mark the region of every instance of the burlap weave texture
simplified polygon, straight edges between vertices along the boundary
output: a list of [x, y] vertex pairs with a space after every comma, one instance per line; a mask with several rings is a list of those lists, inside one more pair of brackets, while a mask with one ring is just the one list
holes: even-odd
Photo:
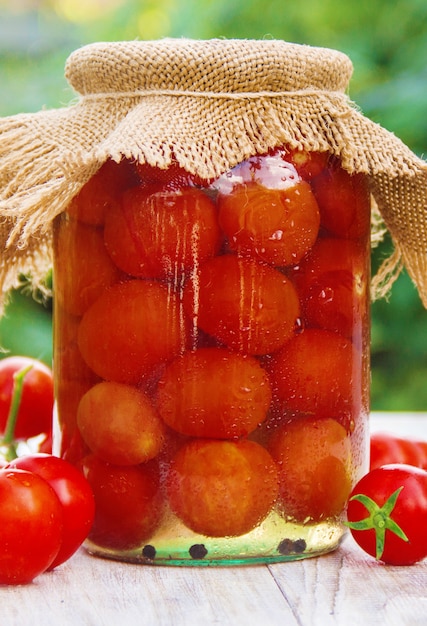
[[[347, 91], [353, 68], [347, 56], [337, 51], [276, 41], [163, 39], [158, 41], [105, 43], [92, 44], [75, 51], [67, 60], [66, 77], [78, 95], [77, 102], [61, 109], [18, 115], [0, 120], [0, 281], [2, 295], [19, 284], [20, 274], [30, 274], [37, 286], [51, 264], [51, 227], [53, 218], [64, 210], [72, 198], [108, 157], [118, 161], [124, 157], [166, 168], [175, 160], [187, 170], [207, 179], [213, 178], [251, 155], [285, 144], [293, 148], [330, 152], [340, 158], [345, 170], [367, 174], [375, 205], [394, 242], [396, 251], [373, 284], [380, 295], [388, 289], [403, 261], [417, 287], [423, 302], [427, 307], [427, 165], [394, 135], [365, 117], [348, 98]], [[379, 234], [375, 226], [373, 240]]]

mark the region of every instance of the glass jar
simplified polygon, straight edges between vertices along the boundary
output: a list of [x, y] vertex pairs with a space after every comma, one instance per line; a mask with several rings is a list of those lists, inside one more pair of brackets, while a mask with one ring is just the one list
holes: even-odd
[[96, 500], [96, 518], [86, 546], [91, 553], [141, 563], [177, 565], [205, 565], [287, 561], [317, 555], [334, 549], [342, 538], [345, 504], [353, 485], [367, 469], [369, 381], [369, 282], [370, 196], [364, 176], [345, 172], [338, 159], [327, 153], [298, 151], [284, 147], [251, 157], [212, 181], [200, 180], [175, 164], [166, 170], [125, 160], [118, 163], [107, 161], [54, 223], [54, 365], [56, 381], [55, 452], [80, 467], [92, 485]]

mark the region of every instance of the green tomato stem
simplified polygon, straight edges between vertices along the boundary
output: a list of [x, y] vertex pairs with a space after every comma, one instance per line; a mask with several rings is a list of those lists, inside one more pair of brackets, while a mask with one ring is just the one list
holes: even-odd
[[12, 394], [12, 398], [7, 420], [4, 435], [0, 445], [6, 448], [5, 455], [6, 460], [10, 461], [17, 457], [17, 451], [14, 439], [16, 424], [20, 405], [23, 391], [24, 380], [27, 373], [32, 369], [33, 365], [31, 364], [14, 373], [13, 377], [14, 381]]
[[346, 521], [345, 525], [354, 530], [374, 530], [376, 539], [376, 559], [380, 560], [384, 551], [386, 531], [388, 530], [392, 532], [404, 541], [408, 543], [409, 539], [404, 532], [395, 521], [391, 518], [391, 514], [395, 506], [403, 486], [394, 491], [381, 508], [376, 502], [364, 494], [358, 494], [353, 496], [350, 500], [356, 500], [362, 503], [366, 508], [369, 514], [366, 518], [357, 522]]

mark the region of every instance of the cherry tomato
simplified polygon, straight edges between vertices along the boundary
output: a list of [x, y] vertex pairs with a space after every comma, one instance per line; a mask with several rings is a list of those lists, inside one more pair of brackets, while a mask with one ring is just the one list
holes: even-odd
[[56, 452], [62, 457], [67, 449], [71, 439], [77, 430], [77, 411], [79, 403], [84, 394], [92, 387], [92, 384], [84, 380], [63, 380], [59, 379], [56, 388], [56, 414], [61, 431], [61, 449]]
[[164, 169], [150, 165], [146, 163], [136, 163], [136, 169], [142, 184], [150, 185], [154, 184], [161, 185], [165, 190], [172, 191], [178, 191], [187, 187], [206, 186], [208, 182], [195, 175], [191, 174], [178, 165], [177, 163], [173, 163]]
[[181, 447], [172, 461], [167, 480], [168, 498], [173, 511], [193, 531], [212, 537], [229, 536], [237, 536], [248, 532], [257, 526], [269, 513], [276, 499], [278, 491], [276, 466], [267, 450], [257, 443], [243, 439], [237, 442], [203, 439], [193, 439]]
[[400, 437], [390, 433], [382, 432], [373, 432], [370, 438], [370, 469], [372, 470], [387, 464], [400, 463], [411, 465], [427, 470], [427, 441], [406, 437]]
[[284, 154], [283, 158], [291, 162], [295, 167], [300, 176], [305, 180], [309, 181], [313, 178], [318, 175], [327, 167], [329, 162], [333, 161], [333, 157], [327, 152], [313, 152], [296, 149]]
[[355, 239], [366, 236], [370, 229], [370, 195], [365, 175], [361, 174], [355, 174], [351, 175], [338, 165], [325, 170], [311, 181], [312, 186], [320, 211], [321, 225], [334, 236], [346, 238]]
[[318, 239], [313, 247], [307, 255], [294, 267], [290, 273], [299, 290], [305, 287], [305, 285], [317, 280], [322, 275], [342, 271], [350, 272], [357, 276], [362, 276], [366, 273], [365, 264], [366, 251], [364, 245], [357, 241], [345, 239], [338, 239], [330, 237], [323, 237]]
[[70, 313], [77, 316], [81, 315], [92, 305], [105, 289], [118, 281], [120, 277], [120, 272], [109, 256], [105, 247], [102, 231], [77, 221], [68, 222], [65, 213], [55, 220], [54, 234], [55, 272], [54, 276], [55, 294], [58, 302]]
[[364, 551], [385, 563], [395, 565], [410, 565], [424, 559], [427, 555], [427, 471], [405, 464], [390, 464], [372, 470], [359, 481], [351, 492], [347, 509], [348, 526], [354, 539]]
[[119, 465], [135, 465], [149, 460], [157, 456], [163, 444], [164, 436], [164, 425], [158, 416], [150, 399], [143, 391], [131, 386], [113, 382], [104, 381], [92, 387], [81, 399], [77, 411], [77, 424], [84, 440], [92, 451], [105, 461]]
[[299, 522], [310, 520], [316, 521], [340, 515], [344, 509], [351, 488], [350, 469], [350, 440], [344, 427], [332, 418], [317, 419], [312, 417], [302, 417], [284, 424], [273, 433], [269, 446], [272, 456], [278, 465], [280, 493], [279, 498], [280, 511], [285, 516], [289, 516]]
[[82, 318], [72, 315], [62, 308], [58, 301], [55, 304], [55, 318], [53, 327], [55, 351], [54, 358], [56, 379], [61, 383], [64, 381], [85, 381], [94, 383], [98, 382], [99, 378], [89, 367], [84, 360], [77, 343], [78, 328]]
[[5, 468], [0, 471], [0, 584], [23, 584], [28, 583], [51, 566], [61, 547], [63, 536], [63, 508], [53, 488], [43, 478], [29, 471]]
[[316, 417], [333, 417], [345, 425], [349, 425], [359, 413], [361, 402], [360, 391], [361, 385], [359, 380], [361, 368], [360, 353], [349, 340], [331, 331], [312, 329], [307, 329], [293, 338], [272, 358], [271, 362], [267, 365], [273, 390], [273, 402], [278, 410], [290, 413], [310, 414]]
[[11, 462], [8, 467], [24, 470], [37, 475], [44, 480], [51, 486], [60, 502], [63, 514], [63, 528], [60, 547], [58, 553], [48, 568], [53, 569], [67, 560], [74, 554], [86, 538], [92, 525], [94, 517], [94, 497], [88, 482], [79, 470], [65, 460], [52, 455], [41, 453], [19, 457]]
[[300, 313], [299, 299], [293, 284], [279, 271], [266, 265], [230, 254], [216, 257], [205, 262], [201, 267], [196, 277], [189, 280], [184, 288], [183, 303], [188, 316], [193, 319], [194, 324], [229, 347], [248, 354], [267, 354], [280, 348], [294, 333], [297, 326]]
[[181, 351], [185, 340], [186, 322], [177, 297], [160, 283], [139, 280], [135, 279], [115, 285], [103, 293], [82, 318], [78, 332], [78, 344], [84, 359], [91, 369], [102, 378], [118, 382], [135, 384], [152, 372], [153, 368], [162, 365]]
[[67, 212], [70, 216], [88, 224], [99, 226], [103, 225], [106, 211], [112, 206], [114, 206], [118, 203], [120, 195], [123, 190], [137, 182], [137, 177], [136, 172], [132, 164], [127, 160], [122, 160], [120, 164], [108, 159], [73, 199], [67, 208]]
[[280, 266], [294, 265], [304, 256], [314, 243], [318, 233], [320, 220], [318, 206], [308, 182], [300, 180], [283, 189], [269, 189], [258, 183], [251, 183], [236, 185], [229, 194], [218, 196], [220, 225], [227, 236], [230, 248], [246, 255], [252, 256], [273, 265]]
[[96, 510], [94, 524], [88, 538], [99, 546], [115, 549], [132, 549], [141, 545], [151, 536], [157, 527], [163, 512], [162, 498], [160, 492], [160, 477], [158, 463], [154, 460], [143, 464], [132, 466], [122, 466], [106, 463], [94, 455], [90, 455], [83, 460], [84, 473], [92, 487], [95, 496]]
[[216, 254], [220, 246], [221, 236], [217, 218], [217, 210], [214, 203], [203, 191], [193, 188], [186, 188], [177, 192], [165, 190], [156, 186], [139, 186], [131, 189], [124, 193], [121, 203], [107, 213], [104, 233], [105, 245], [116, 265], [129, 274], [141, 277], [177, 279], [203, 260]]
[[30, 366], [32, 367], [25, 375], [23, 382], [23, 387], [14, 434], [15, 440], [24, 440], [41, 434], [50, 432], [52, 425], [54, 398], [54, 390], [52, 370], [48, 366], [36, 359], [24, 356], [11, 356], [0, 360], [0, 431], [4, 432], [10, 408], [14, 384], [14, 374]]
[[362, 320], [367, 318], [368, 296], [367, 291], [369, 268], [365, 260], [368, 256], [363, 245], [356, 241], [330, 238], [319, 239], [309, 253], [293, 270], [290, 275], [296, 286], [300, 295], [306, 326], [321, 328], [338, 332], [347, 337], [360, 341]]
[[160, 415], [169, 426], [179, 432], [186, 435], [219, 438], [230, 438], [243, 436], [254, 430], [266, 417], [271, 398], [271, 390], [267, 374], [255, 358], [232, 353], [225, 349], [213, 348], [202, 348], [192, 352], [187, 352], [168, 365], [158, 384], [157, 402]]

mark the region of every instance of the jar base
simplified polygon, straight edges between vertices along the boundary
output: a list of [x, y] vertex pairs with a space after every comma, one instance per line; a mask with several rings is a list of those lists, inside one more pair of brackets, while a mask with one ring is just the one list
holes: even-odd
[[83, 546], [88, 553], [95, 556], [137, 564], [172, 566], [232, 566], [277, 563], [315, 557], [335, 550], [341, 542], [346, 530], [339, 521], [331, 520], [313, 524], [297, 524], [284, 521], [277, 513], [272, 513], [263, 523], [251, 532], [239, 537], [214, 538], [197, 535], [181, 525], [178, 533], [176, 526], [173, 534], [168, 533], [164, 528], [151, 537], [147, 543], [131, 550], [119, 550], [101, 546], [88, 539]]

